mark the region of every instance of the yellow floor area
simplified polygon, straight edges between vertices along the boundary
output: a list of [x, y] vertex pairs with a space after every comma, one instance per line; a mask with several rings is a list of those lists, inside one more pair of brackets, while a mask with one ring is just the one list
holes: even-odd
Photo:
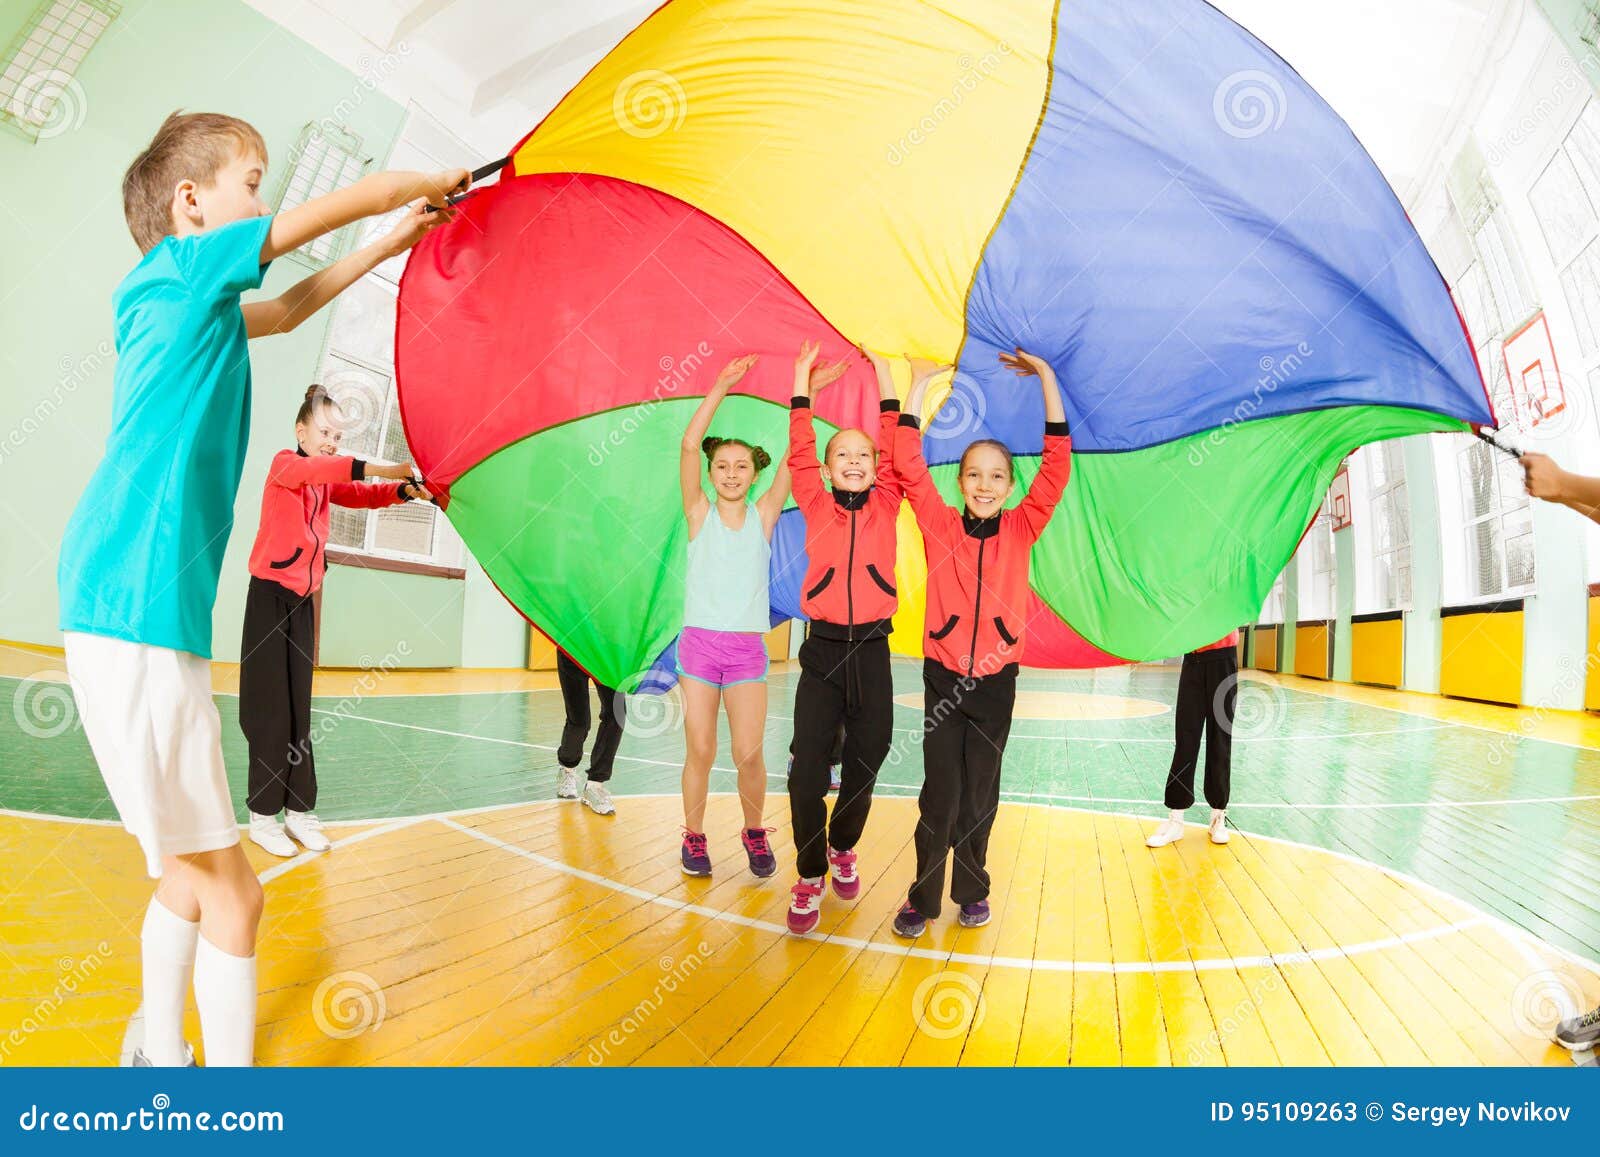
[[[949, 908], [910, 951], [888, 928], [912, 874], [913, 799], [879, 798], [861, 855], [865, 888], [855, 903], [827, 902], [819, 934], [797, 940], [784, 932], [785, 880], [751, 878], [737, 846], [738, 802], [726, 795], [712, 800], [714, 879], [685, 879], [675, 863], [681, 806], [675, 798], [626, 797], [610, 819], [570, 804], [545, 803], [339, 829], [334, 852], [282, 862], [246, 845], [266, 884], [257, 1060], [266, 1065], [431, 1064], [1571, 1064], [1534, 1024], [1555, 989], [1600, 1003], [1600, 977], [1429, 887], [1328, 852], [1243, 834], [1217, 848], [1197, 826], [1180, 844], [1154, 852], [1142, 845], [1148, 821], [1030, 805], [1002, 805], [990, 848], [996, 921], [981, 930], [959, 929]], [[28, 1028], [0, 1056], [5, 1064], [116, 1064], [138, 1001], [138, 920], [149, 893], [132, 840], [114, 826], [0, 817], [3, 856], [58, 886], [13, 889], [3, 911], [6, 1019]], [[789, 862], [787, 832], [774, 836], [780, 863]]]

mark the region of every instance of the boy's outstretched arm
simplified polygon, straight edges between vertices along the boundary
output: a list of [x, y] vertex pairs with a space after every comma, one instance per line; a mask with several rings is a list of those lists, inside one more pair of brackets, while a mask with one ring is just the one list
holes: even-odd
[[1519, 460], [1525, 471], [1525, 489], [1530, 496], [1566, 506], [1595, 522], [1600, 523], [1600, 479], [1577, 474], [1561, 469], [1554, 460], [1543, 454], [1529, 453]]
[[418, 200], [385, 237], [306, 277], [277, 298], [245, 304], [241, 307], [246, 323], [247, 336], [252, 339], [291, 331], [314, 314], [371, 269], [410, 248], [427, 232], [451, 218], [450, 212], [425, 212], [426, 202]]
[[398, 171], [370, 174], [346, 187], [276, 214], [260, 253], [263, 264], [361, 218], [388, 213], [419, 199], [443, 207], [450, 193], [465, 189], [470, 182], [470, 173], [464, 169], [453, 169], [434, 174]]

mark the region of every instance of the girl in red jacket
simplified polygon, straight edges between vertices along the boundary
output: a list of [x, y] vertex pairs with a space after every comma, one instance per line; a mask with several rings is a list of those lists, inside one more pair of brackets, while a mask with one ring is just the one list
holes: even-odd
[[1041, 465], [1024, 498], [1014, 509], [1002, 509], [1015, 486], [1011, 453], [992, 438], [974, 442], [963, 452], [958, 471], [963, 509], [948, 507], [931, 478], [921, 453], [917, 419], [929, 374], [920, 373], [896, 432], [893, 460], [924, 538], [928, 569], [924, 647], [924, 784], [919, 797], [920, 821], [914, 834], [918, 870], [907, 901], [894, 920], [894, 933], [914, 939], [941, 910], [946, 860], [954, 854], [950, 896], [960, 906], [959, 923], [970, 928], [988, 923], [990, 880], [985, 868], [987, 842], [999, 801], [1001, 762], [1011, 723], [1029, 599], [1028, 559], [1064, 491], [1070, 468], [1070, 437], [1060, 390], [1050, 364], [1019, 349], [1000, 360], [1019, 375], [1040, 377], [1046, 417]]
[[[336, 454], [344, 422], [338, 407], [320, 385], [309, 387], [295, 419], [298, 450], [280, 450], [269, 467], [258, 532], [249, 560], [251, 579], [247, 595], [241, 654], [239, 719], [249, 747], [248, 794], [251, 840], [275, 855], [292, 856], [297, 851], [289, 836], [313, 852], [331, 847], [314, 812], [316, 789], [310, 722], [311, 681], [314, 640], [313, 596], [325, 574], [330, 505], [372, 509], [432, 496], [421, 484], [412, 482], [413, 464], [382, 466]], [[399, 479], [397, 485], [364, 485], [367, 478]], [[285, 825], [275, 818], [281, 810], [287, 815]]]
[[[788, 785], [799, 881], [793, 886], [787, 927], [800, 935], [817, 927], [826, 877], [840, 899], [853, 900], [861, 889], [854, 850], [867, 820], [876, 777], [892, 741], [893, 695], [888, 639], [898, 599], [895, 587], [896, 523], [903, 492], [887, 454], [880, 468], [880, 449], [891, 447], [899, 409], [887, 362], [871, 352], [880, 390], [880, 419], [877, 444], [862, 429], [844, 428], [830, 437], [819, 464], [811, 411], [812, 393], [841, 376], [845, 363], [813, 368], [819, 346], [807, 341], [796, 360], [790, 422], [789, 464], [794, 497], [805, 521], [808, 567], [800, 590], [810, 627], [799, 653], [801, 668], [796, 694]], [[830, 818], [827, 807], [832, 749], [842, 726], [843, 734], [839, 795]]]

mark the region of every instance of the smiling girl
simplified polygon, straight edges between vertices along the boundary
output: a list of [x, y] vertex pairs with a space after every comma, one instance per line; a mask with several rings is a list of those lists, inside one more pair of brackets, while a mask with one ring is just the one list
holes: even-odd
[[1019, 349], [999, 359], [1020, 376], [1038, 376], [1043, 394], [1045, 417], [1042, 461], [1024, 499], [1013, 509], [1003, 508], [1015, 485], [1012, 454], [1004, 444], [991, 439], [975, 440], [962, 454], [958, 469], [963, 508], [947, 506], [932, 480], [921, 452], [918, 418], [931, 371], [913, 361], [916, 381], [895, 434], [894, 464], [923, 534], [927, 560], [924, 684], [924, 782], [919, 798], [920, 819], [915, 834], [917, 872], [908, 898], [892, 924], [895, 934], [914, 939], [941, 910], [946, 861], [954, 855], [950, 895], [960, 907], [959, 924], [973, 928], [988, 922], [990, 879], [985, 867], [987, 843], [999, 801], [1001, 763], [1011, 724], [1028, 607], [1030, 554], [1065, 490], [1070, 466], [1070, 437], [1060, 390], [1050, 364]]
[[[767, 708], [765, 632], [770, 628], [769, 573], [771, 535], [791, 489], [787, 464], [781, 464], [761, 499], [750, 501], [753, 482], [772, 462], [767, 452], [742, 440], [705, 436], [719, 404], [755, 363], [756, 355], [745, 355], [726, 365], [690, 420], [680, 447], [680, 483], [688, 534], [684, 628], [678, 640], [677, 665], [684, 704], [686, 754], [682, 780], [685, 820], [681, 858], [684, 874], [709, 877], [712, 870], [704, 824], [710, 770], [716, 756], [718, 703], [726, 712], [744, 817], [741, 839], [753, 875], [769, 878], [777, 868], [763, 821], [766, 774], [762, 748]], [[714, 501], [705, 494], [700, 467], [701, 454], [706, 458]]]

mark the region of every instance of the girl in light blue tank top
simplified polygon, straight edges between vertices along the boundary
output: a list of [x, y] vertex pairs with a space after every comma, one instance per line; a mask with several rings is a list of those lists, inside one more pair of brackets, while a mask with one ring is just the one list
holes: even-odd
[[[689, 422], [680, 451], [680, 481], [688, 533], [684, 626], [678, 642], [678, 671], [685, 718], [686, 755], [682, 781], [686, 827], [681, 855], [684, 873], [703, 877], [712, 874], [705, 824], [710, 769], [716, 758], [718, 704], [726, 710], [743, 814], [741, 838], [752, 872], [765, 878], [776, 870], [763, 819], [766, 785], [763, 743], [767, 707], [765, 633], [769, 627], [768, 579], [771, 535], [791, 489], [786, 465], [780, 465], [771, 484], [757, 501], [750, 498], [758, 476], [772, 463], [765, 451], [744, 441], [705, 436], [720, 403], [754, 364], [753, 354], [727, 364]], [[713, 496], [708, 497], [701, 469], [703, 453]]]

